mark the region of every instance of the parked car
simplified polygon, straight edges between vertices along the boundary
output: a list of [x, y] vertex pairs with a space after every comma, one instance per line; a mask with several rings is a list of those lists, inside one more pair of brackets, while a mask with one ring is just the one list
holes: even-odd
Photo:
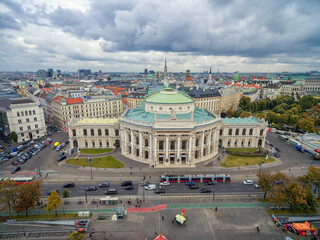
[[156, 194], [160, 194], [165, 193], [165, 189], [155, 189], [154, 192]]
[[2, 162], [8, 161], [10, 159], [8, 157], [4, 157], [2, 160]]
[[218, 182], [216, 181], [208, 181], [210, 182], [205, 182], [205, 185], [214, 185]]
[[133, 190], [135, 188], [131, 185], [127, 185], [129, 186], [125, 186], [124, 189], [125, 190]]
[[189, 184], [188, 189], [199, 189], [199, 186], [197, 185], [190, 185]]
[[60, 151], [65, 145], [65, 143], [64, 143], [60, 144], [60, 145], [56, 147], [56, 151]]
[[143, 182], [139, 185], [142, 186], [144, 186], [142, 187], [150, 185], [152, 183], [148, 182]]
[[16, 160], [14, 161], [12, 161], [11, 164], [14, 165], [18, 165], [20, 163]]
[[257, 184], [255, 184], [255, 188], [259, 188], [259, 185]]
[[156, 189], [156, 185], [152, 184], [149, 185], [144, 187], [146, 191], [147, 190], [152, 190]]
[[288, 132], [284, 132], [283, 135], [291, 136], [289, 135], [292, 135]]
[[59, 162], [67, 158], [67, 156], [65, 155], [60, 156], [57, 160]]
[[109, 187], [109, 182], [103, 182], [98, 185], [100, 187]]
[[63, 186], [65, 188], [71, 188], [75, 187], [75, 184], [73, 183], [68, 183]]
[[281, 149], [280, 149], [276, 147], [275, 148], [278, 152], [282, 152]]
[[164, 182], [160, 182], [160, 185], [163, 186], [169, 186], [170, 184], [171, 183], [166, 181]]
[[208, 188], [204, 188], [199, 191], [202, 193], [210, 193], [211, 191], [212, 190]]
[[22, 167], [18, 166], [14, 168], [11, 172], [13, 174], [19, 171], [21, 168]]
[[252, 185], [253, 183], [253, 181], [251, 180], [245, 180], [243, 183], [243, 184], [248, 185]]
[[17, 155], [18, 154], [17, 150], [16, 152], [11, 152], [10, 154], [12, 157]]
[[97, 189], [97, 187], [95, 186], [90, 186], [86, 188], [86, 191], [96, 191]]

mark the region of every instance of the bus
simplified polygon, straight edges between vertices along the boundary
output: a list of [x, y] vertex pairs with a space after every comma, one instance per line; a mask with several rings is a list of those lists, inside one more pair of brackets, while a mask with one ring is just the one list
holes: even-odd
[[289, 143], [294, 146], [300, 145], [302, 144], [298, 141], [293, 139], [291, 139], [290, 138]]
[[15, 182], [15, 185], [29, 184], [33, 182], [34, 181], [34, 177], [32, 176], [28, 177], [11, 177], [3, 178], [2, 177], [1, 182], [5, 180], [10, 180]]
[[227, 174], [209, 174], [207, 175], [162, 175], [160, 178], [160, 182], [168, 182], [172, 183], [176, 182], [176, 183], [193, 181], [194, 182], [208, 182], [212, 181], [223, 182], [230, 182], [231, 180], [230, 176]]

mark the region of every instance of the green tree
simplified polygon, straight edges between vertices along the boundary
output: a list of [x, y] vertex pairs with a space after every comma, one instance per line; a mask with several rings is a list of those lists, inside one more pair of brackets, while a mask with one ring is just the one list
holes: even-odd
[[29, 210], [33, 209], [37, 204], [40, 200], [41, 192], [40, 194], [41, 181], [34, 181], [33, 183], [29, 184], [27, 184], [19, 185], [18, 191], [16, 197], [16, 203], [14, 207], [14, 210], [18, 213], [24, 211], [26, 212], [26, 215], [28, 215]]
[[240, 99], [239, 106], [239, 108], [245, 111], [250, 111], [251, 101], [252, 100], [248, 97], [244, 96]]
[[77, 232], [79, 231], [75, 231], [71, 233], [70, 233], [68, 237], [70, 240], [84, 240], [85, 238], [85, 234], [83, 233]]
[[48, 202], [47, 205], [46, 209], [50, 214], [54, 208], [56, 214], [57, 216], [57, 210], [62, 203], [62, 201], [59, 195], [56, 191], [52, 190], [48, 198], [47, 199]]
[[303, 96], [299, 101], [300, 106], [301, 104], [302, 109], [306, 109], [305, 110], [309, 109], [317, 104], [317, 100], [312, 96], [310, 95], [307, 95]]
[[307, 117], [308, 118], [303, 118], [299, 120], [299, 128], [302, 130], [313, 133], [314, 132], [316, 132], [316, 129], [314, 128], [315, 122], [315, 120], [311, 118]]
[[231, 118], [229, 117], [234, 117], [235, 116], [235, 112], [231, 109], [228, 109], [226, 112], [226, 117]]
[[18, 137], [16, 133], [13, 131], [9, 134], [9, 138], [14, 142], [17, 142]]
[[[311, 187], [313, 185], [317, 187], [319, 193], [320, 181], [320, 168], [318, 168], [313, 166], [308, 168], [308, 172], [305, 175], [298, 177], [298, 180], [303, 183], [310, 186]], [[318, 197], [319, 199], [319, 194]]]
[[295, 125], [298, 124], [299, 120], [299, 116], [297, 115], [291, 115], [289, 120], [289, 124], [291, 125]]
[[0, 189], [1, 196], [0, 199], [0, 206], [1, 210], [6, 210], [8, 211], [10, 216], [13, 209], [14, 208], [17, 194], [18, 188], [13, 181], [7, 180], [5, 180], [1, 182]]
[[296, 115], [298, 115], [299, 111], [297, 107], [292, 107], [290, 110]]
[[267, 115], [267, 119], [269, 123], [278, 123], [278, 117], [276, 113], [272, 112], [268, 112]]
[[299, 101], [300, 99], [300, 95], [297, 91], [296, 96]]
[[262, 120], [262, 118], [266, 119], [267, 117], [265, 113], [257, 113], [256, 116], [257, 118], [261, 118]]
[[70, 197], [70, 192], [66, 189], [64, 189], [62, 193], [63, 198], [67, 198]]
[[266, 199], [267, 193], [271, 191], [273, 183], [273, 175], [269, 173], [262, 170], [260, 174], [258, 173], [257, 172], [258, 179], [259, 177], [258, 184], [259, 188], [263, 191], [264, 191], [264, 199]]
[[247, 118], [251, 116], [251, 113], [249, 112], [243, 111], [240, 115], [239, 117], [242, 118]]

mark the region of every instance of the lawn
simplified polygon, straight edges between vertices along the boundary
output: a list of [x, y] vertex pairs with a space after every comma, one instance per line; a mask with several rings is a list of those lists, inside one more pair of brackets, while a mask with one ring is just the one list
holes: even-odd
[[247, 153], [256, 152], [259, 150], [256, 148], [227, 148], [225, 149], [231, 152], [240, 153]]
[[[99, 168], [123, 168], [124, 166], [125, 165], [114, 158], [115, 157], [109, 156], [106, 156], [102, 157], [92, 158], [92, 167]], [[88, 162], [88, 158], [79, 158], [77, 159], [70, 159], [66, 160], [67, 165], [68, 164], [81, 166], [86, 167], [90, 167], [90, 163]]]
[[85, 154], [98, 154], [107, 153], [113, 150], [114, 149], [80, 149], [80, 153]]
[[229, 155], [219, 164], [223, 167], [235, 167], [244, 166], [255, 165], [259, 165], [262, 158], [262, 163], [266, 163], [273, 162], [276, 160], [274, 158], [270, 157], [269, 156], [267, 160], [263, 157], [247, 157], [239, 156]]

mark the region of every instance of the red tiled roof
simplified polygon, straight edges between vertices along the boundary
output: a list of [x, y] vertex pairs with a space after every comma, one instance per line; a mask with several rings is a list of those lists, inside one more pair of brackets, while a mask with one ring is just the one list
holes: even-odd
[[190, 76], [188, 76], [185, 81], [192, 81], [192, 80]]
[[123, 103], [126, 104], [127, 104], [127, 97], [124, 97], [122, 100]]
[[126, 88], [122, 88], [118, 87], [107, 86], [106, 89], [110, 89], [114, 94], [114, 95], [118, 95], [119, 92], [123, 92], [127, 89]]
[[55, 97], [57, 98], [52, 99], [53, 102], [60, 103], [60, 100], [63, 98], [60, 96]]
[[66, 99], [66, 100], [68, 104], [72, 104], [83, 103], [82, 99], [79, 97], [77, 98], [70, 98]]

